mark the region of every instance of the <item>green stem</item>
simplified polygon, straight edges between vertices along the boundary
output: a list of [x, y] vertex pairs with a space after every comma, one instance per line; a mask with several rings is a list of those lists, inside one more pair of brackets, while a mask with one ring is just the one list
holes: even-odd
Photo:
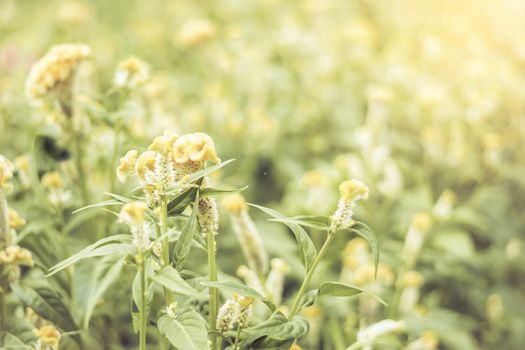
[[233, 350], [238, 350], [240, 338], [241, 326], [239, 325], [237, 329], [237, 332], [234, 344], [234, 346]]
[[345, 349], [348, 350], [355, 350], [360, 348], [366, 345], [367, 344], [363, 341], [358, 340], [353, 344], [347, 348]]
[[328, 233], [327, 238], [324, 243], [317, 255], [312, 265], [308, 271], [304, 280], [295, 298], [291, 308], [289, 316], [290, 318], [295, 315], [298, 311], [299, 306], [303, 296], [314, 273], [318, 265], [324, 256], [332, 241], [335, 235], [333, 230]]
[[139, 350], [146, 350], [146, 328], [147, 324], [146, 299], [146, 283], [145, 268], [145, 264], [143, 260], [144, 258], [142, 253], [140, 253], [141, 264], [139, 265], [140, 273], [141, 296], [140, 315], [139, 341]]
[[[218, 289], [214, 287], [209, 287], [209, 327], [211, 346], [210, 350], [218, 350], [217, 344], [216, 323], [218, 308]], [[214, 233], [208, 231], [207, 236], [208, 267], [208, 278], [210, 282], [217, 282], [216, 256], [216, 247]]]
[[[161, 206], [160, 229], [160, 235], [163, 236], [162, 243], [162, 258], [163, 266], [169, 266], [170, 264], [169, 244], [169, 240], [167, 234], [168, 230], [167, 209], [167, 199], [164, 195], [161, 198]], [[169, 306], [173, 301], [173, 295], [169, 290], [165, 288], [164, 290], [166, 303]]]
[[407, 270], [406, 266], [401, 266], [397, 274], [395, 285], [395, 291], [393, 296], [389, 307], [388, 318], [392, 319], [396, 319], [398, 317], [399, 309], [398, 311], [401, 294], [403, 289], [403, 279], [405, 274]]

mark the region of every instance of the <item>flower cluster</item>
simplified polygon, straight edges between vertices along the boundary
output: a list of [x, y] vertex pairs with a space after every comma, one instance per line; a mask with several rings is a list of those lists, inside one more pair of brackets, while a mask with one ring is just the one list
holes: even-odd
[[426, 234], [430, 229], [432, 224], [432, 220], [429, 214], [424, 212], [417, 212], [413, 217], [406, 236], [402, 253], [403, 258], [408, 267], [412, 267], [415, 263], [423, 246], [424, 240]]
[[145, 202], [136, 201], [127, 203], [123, 206], [119, 214], [119, 222], [126, 224], [130, 227], [133, 238], [133, 242], [139, 250], [143, 250], [148, 248], [150, 244], [149, 235], [149, 228], [148, 224], [145, 220], [145, 213], [148, 208]]
[[368, 187], [358, 180], [346, 180], [339, 187], [341, 197], [336, 211], [332, 218], [332, 225], [334, 229], [344, 229], [353, 225], [353, 211], [356, 201], [361, 200], [367, 200], [369, 191]]
[[60, 333], [55, 326], [51, 325], [46, 325], [33, 330], [33, 334], [38, 338], [36, 349], [41, 350], [57, 350], [59, 346], [60, 338]]
[[53, 47], [37, 62], [33, 66], [26, 82], [26, 94], [32, 100], [41, 99], [51, 92], [59, 88], [63, 85], [69, 85], [80, 63], [90, 56], [90, 47], [83, 44], [61, 44]]
[[12, 185], [11, 181], [13, 176], [14, 166], [11, 161], [10, 161], [4, 156], [0, 154], [0, 191], [5, 191], [3, 192], [9, 193], [12, 189]]
[[114, 82], [115, 86], [120, 87], [124, 87], [129, 89], [133, 89], [139, 87], [148, 81], [150, 77], [150, 66], [145, 62], [135, 57], [129, 57], [129, 58], [119, 63], [116, 71], [114, 77]]
[[245, 258], [248, 264], [249, 268], [256, 272], [257, 276], [264, 276], [268, 271], [268, 259], [267, 254], [259, 234], [250, 216], [249, 215], [245, 199], [239, 194], [224, 196], [222, 203], [223, 207], [230, 213], [233, 229], [238, 239]]
[[185, 134], [179, 137], [174, 132], [166, 131], [163, 135], [155, 138], [147, 151], [140, 154], [135, 150], [131, 150], [121, 159], [117, 169], [117, 176], [120, 181], [125, 181], [130, 174], [134, 173], [139, 180], [144, 190], [148, 204], [152, 206], [157, 205], [161, 197], [171, 187], [184, 180], [185, 176], [202, 169], [207, 161], [220, 163], [212, 138], [206, 134], [202, 133]]
[[243, 328], [247, 327], [252, 313], [252, 305], [255, 300], [250, 297], [241, 296], [234, 293], [231, 298], [227, 300], [219, 310], [216, 323], [216, 327], [218, 331], [223, 332], [237, 328], [235, 327]]
[[60, 173], [56, 171], [51, 171], [53, 172], [48, 172], [43, 175], [41, 181], [42, 186], [47, 190], [49, 199], [52, 204], [59, 207], [67, 201], [70, 197], [70, 193], [65, 190], [65, 182]]

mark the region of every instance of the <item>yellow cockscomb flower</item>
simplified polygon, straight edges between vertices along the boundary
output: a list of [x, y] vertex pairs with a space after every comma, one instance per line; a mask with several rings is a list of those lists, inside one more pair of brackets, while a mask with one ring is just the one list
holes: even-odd
[[27, 249], [16, 246], [10, 246], [1, 251], [0, 252], [0, 265], [5, 264], [10, 264], [24, 266], [33, 266], [34, 264], [31, 253]]
[[49, 93], [63, 83], [67, 83], [73, 76], [79, 64], [90, 56], [90, 47], [83, 44], [62, 44], [54, 46], [38, 61], [34, 64], [28, 77], [26, 83], [26, 93], [29, 98], [33, 100], [45, 97]]
[[52, 325], [46, 325], [38, 329], [33, 330], [34, 335], [45, 345], [50, 346], [54, 349], [57, 349], [59, 344], [60, 338], [60, 334], [58, 330]]
[[4, 190], [5, 192], [9, 192], [13, 189], [12, 188], [11, 180], [13, 176], [14, 165], [7, 158], [0, 154], [0, 190]]
[[213, 139], [208, 135], [204, 133], [192, 133], [188, 134], [185, 134], [179, 137], [173, 144], [173, 158], [176, 163], [181, 164], [189, 162], [196, 162], [203, 163], [207, 161], [211, 161], [218, 164], [221, 160], [218, 158]]
[[135, 226], [140, 226], [144, 225], [145, 213], [148, 207], [144, 202], [134, 201], [136, 202], [130, 202], [125, 204], [122, 208], [119, 215], [119, 220], [124, 223]]
[[121, 158], [116, 172], [118, 180], [122, 182], [126, 180], [128, 176], [135, 168], [138, 156], [138, 150], [129, 150], [124, 157]]
[[368, 187], [361, 182], [357, 180], [346, 180], [339, 186], [339, 190], [341, 194], [341, 198], [346, 201], [353, 201], [361, 199], [365, 200], [368, 199], [369, 190]]
[[149, 80], [150, 76], [150, 66], [145, 62], [135, 57], [131, 57], [121, 62], [120, 62], [115, 73], [114, 78], [114, 85], [121, 87], [135, 88], [145, 83]]
[[25, 226], [26, 222], [23, 218], [20, 217], [17, 211], [11, 208], [8, 208], [8, 212], [9, 222], [10, 227], [15, 230]]
[[155, 167], [156, 159], [156, 153], [153, 151], [146, 151], [141, 154], [138, 158], [135, 165], [135, 170], [138, 177], [142, 180], [146, 181], [146, 174], [150, 171], [154, 171]]
[[44, 175], [41, 180], [42, 185], [46, 188], [51, 189], [62, 189], [65, 187], [65, 183], [61, 176], [58, 172], [54, 171], [44, 174]]
[[215, 36], [216, 31], [215, 27], [212, 23], [207, 20], [203, 19], [193, 19], [184, 23], [181, 28], [177, 34], [176, 38], [176, 42], [184, 46], [192, 46], [200, 44], [205, 42]]
[[231, 213], [234, 214], [239, 214], [242, 212], [247, 210], [247, 206], [246, 201], [242, 195], [238, 194], [233, 194], [225, 196], [224, 197], [222, 201], [222, 206]]
[[149, 150], [161, 153], [161, 154], [165, 155], [172, 151], [173, 145], [177, 139], [178, 135], [170, 131], [165, 131], [163, 135], [156, 137], [148, 148]]

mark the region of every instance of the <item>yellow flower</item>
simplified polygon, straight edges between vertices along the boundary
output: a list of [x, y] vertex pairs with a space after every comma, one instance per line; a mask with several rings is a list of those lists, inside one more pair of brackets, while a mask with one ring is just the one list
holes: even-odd
[[29, 170], [30, 164], [29, 159], [27, 156], [23, 155], [24, 156], [19, 156], [14, 159], [14, 163], [17, 170], [23, 172], [27, 173]]
[[424, 233], [428, 232], [432, 224], [432, 220], [430, 215], [428, 213], [422, 212], [416, 212], [412, 218], [411, 224], [411, 228], [412, 227], [418, 231]]
[[143, 225], [146, 211], [148, 207], [144, 202], [134, 201], [136, 202], [130, 202], [124, 205], [120, 211], [119, 218], [120, 222], [126, 223], [130, 225], [133, 225], [138, 227]]
[[339, 187], [339, 190], [341, 194], [342, 199], [345, 201], [353, 201], [361, 199], [365, 200], [368, 199], [369, 190], [368, 187], [361, 182], [357, 180], [351, 180], [344, 181]]
[[318, 170], [311, 170], [306, 172], [303, 176], [301, 180], [301, 183], [308, 187], [312, 187], [323, 186], [328, 185], [329, 181], [326, 175], [321, 172]]
[[138, 155], [138, 151], [134, 150], [131, 150], [127, 152], [125, 156], [120, 159], [119, 165], [117, 168], [117, 177], [119, 181], [124, 182], [127, 178], [128, 176], [133, 170], [137, 161]]
[[161, 153], [161, 154], [166, 155], [172, 150], [174, 142], [177, 140], [177, 134], [170, 131], [165, 131], [163, 135], [155, 138], [152, 143], [148, 148], [149, 150]]
[[9, 224], [12, 229], [18, 229], [24, 226], [25, 226], [26, 222], [24, 219], [19, 216], [16, 210], [9, 208], [8, 210]]
[[11, 178], [12, 180], [14, 167], [13, 165], [7, 158], [0, 154], [0, 190], [3, 190], [9, 193], [12, 189]]
[[48, 345], [54, 348], [58, 348], [58, 346], [60, 339], [60, 334], [58, 330], [52, 325], [46, 325], [38, 329], [34, 329], [33, 332], [35, 336], [39, 338], [45, 345]]
[[184, 46], [194, 46], [205, 42], [210, 39], [215, 35], [216, 31], [214, 25], [210, 22], [204, 19], [193, 19], [185, 22], [177, 34], [176, 41], [180, 44]]
[[149, 80], [150, 76], [150, 69], [149, 65], [145, 62], [135, 57], [131, 57], [119, 63], [118, 67], [115, 73], [114, 80], [115, 85], [122, 87], [125, 86], [129, 88], [135, 88], [145, 83]]
[[82, 44], [61, 44], [53, 47], [38, 61], [34, 64], [28, 77], [26, 83], [26, 94], [30, 99], [35, 100], [43, 97], [58, 86], [59, 84], [67, 82], [74, 74], [79, 64], [90, 56], [90, 50], [89, 46]]
[[65, 184], [61, 176], [58, 172], [55, 171], [51, 172], [45, 173], [41, 180], [42, 185], [46, 188], [51, 189], [61, 189], [65, 187]]
[[31, 253], [27, 249], [16, 246], [10, 246], [1, 251], [0, 252], [0, 265], [5, 264], [10, 264], [27, 266], [32, 267], [34, 264]]
[[213, 139], [208, 135], [204, 133], [193, 133], [189, 134], [185, 134], [179, 137], [173, 144], [173, 158], [175, 162], [180, 164], [190, 162], [202, 162], [211, 161], [218, 164], [220, 160], [217, 155]]
[[230, 195], [224, 196], [222, 203], [223, 207], [231, 213], [234, 214], [239, 214], [242, 212], [247, 210], [247, 205], [245, 200], [243, 196], [239, 194], [232, 194]]
[[146, 174], [150, 171], [154, 171], [155, 167], [156, 159], [156, 153], [153, 151], [146, 151], [141, 154], [138, 158], [135, 165], [135, 170], [137, 175], [141, 180], [146, 181]]

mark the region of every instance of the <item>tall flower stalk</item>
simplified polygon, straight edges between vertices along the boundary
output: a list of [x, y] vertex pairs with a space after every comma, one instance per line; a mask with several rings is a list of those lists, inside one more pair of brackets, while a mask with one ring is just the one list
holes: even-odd
[[353, 218], [353, 211], [356, 200], [367, 200], [369, 189], [362, 183], [356, 180], [347, 180], [341, 184], [339, 188], [341, 196], [336, 212], [332, 217], [331, 225], [326, 238], [322, 246], [308, 271], [292, 304], [289, 315], [291, 317], [297, 314], [301, 302], [312, 277], [318, 265], [325, 255], [329, 248], [338, 231], [351, 227], [354, 223]]

